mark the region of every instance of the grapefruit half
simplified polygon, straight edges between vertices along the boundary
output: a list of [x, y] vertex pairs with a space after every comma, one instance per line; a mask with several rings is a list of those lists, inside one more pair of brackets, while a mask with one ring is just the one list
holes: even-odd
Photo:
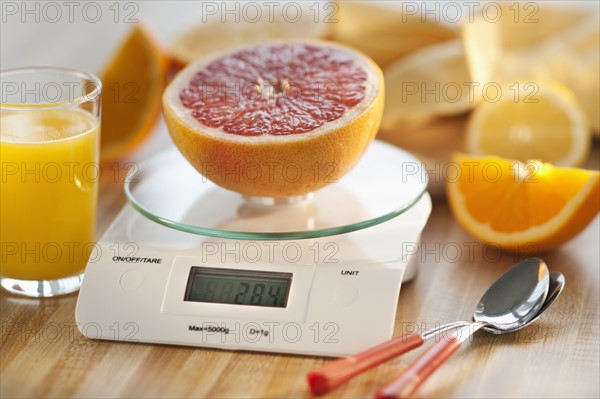
[[292, 42], [273, 42], [202, 58], [181, 71], [167, 88], [163, 97], [164, 115], [171, 135], [176, 145], [189, 162], [203, 175], [222, 187], [248, 196], [271, 197], [286, 197], [303, 195], [335, 182], [352, 168], [377, 133], [383, 110], [383, 74], [373, 61], [358, 51], [334, 43], [317, 41]]

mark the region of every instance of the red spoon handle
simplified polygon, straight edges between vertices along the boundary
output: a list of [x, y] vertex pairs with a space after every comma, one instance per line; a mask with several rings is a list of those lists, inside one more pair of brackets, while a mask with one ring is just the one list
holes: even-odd
[[405, 369], [398, 377], [376, 393], [376, 399], [382, 399], [409, 398], [426, 379], [454, 353], [460, 348], [461, 342], [454, 337], [452, 338], [443, 340], [434, 344]]
[[397, 356], [422, 345], [425, 339], [418, 333], [411, 333], [383, 343], [360, 353], [356, 355], [338, 359], [308, 373], [307, 378], [310, 390], [313, 395], [321, 395], [326, 393], [340, 385], [360, 373]]

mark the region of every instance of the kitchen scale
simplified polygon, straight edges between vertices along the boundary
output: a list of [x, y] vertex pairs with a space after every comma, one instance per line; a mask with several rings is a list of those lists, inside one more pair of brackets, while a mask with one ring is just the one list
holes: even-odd
[[[99, 242], [87, 265], [77, 304], [76, 318], [80, 331], [88, 338], [229, 349], [329, 356], [340, 356], [352, 354], [392, 338], [400, 287], [411, 256], [417, 261], [418, 240], [431, 211], [431, 200], [426, 191], [427, 173], [419, 160], [393, 146], [375, 140], [354, 169], [337, 182], [305, 197], [284, 199], [248, 198], [219, 187], [199, 174], [174, 147], [154, 157], [128, 176], [125, 186], [128, 201]], [[416, 272], [409, 269], [410, 278]]]

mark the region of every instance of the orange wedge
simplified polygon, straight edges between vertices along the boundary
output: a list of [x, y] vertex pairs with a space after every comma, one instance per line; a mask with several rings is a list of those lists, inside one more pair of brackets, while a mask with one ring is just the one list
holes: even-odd
[[101, 75], [103, 83], [103, 106], [101, 132], [101, 159], [104, 164], [120, 157], [140, 144], [150, 133], [158, 117], [161, 107], [161, 98], [166, 82], [168, 67], [168, 58], [163, 55], [156, 42], [141, 25], [136, 25], [123, 42], [121, 46]]
[[450, 179], [448, 186], [448, 197], [451, 209], [459, 223], [474, 236], [483, 242], [508, 250], [529, 253], [547, 251], [571, 239], [584, 229], [600, 210], [600, 176], [599, 172], [573, 168], [561, 168], [537, 161], [522, 162], [494, 157], [473, 157], [458, 153], [453, 155], [452, 161], [459, 172], [456, 179]]

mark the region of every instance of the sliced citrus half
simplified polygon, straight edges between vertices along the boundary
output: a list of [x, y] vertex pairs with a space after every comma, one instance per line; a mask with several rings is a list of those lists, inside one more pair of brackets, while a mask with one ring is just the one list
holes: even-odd
[[223, 51], [227, 49], [262, 43], [267, 41], [293, 39], [325, 39], [329, 37], [332, 21], [328, 21], [326, 15], [316, 14], [326, 8], [326, 2], [313, 2], [309, 3], [297, 2], [294, 7], [279, 9], [275, 7], [269, 12], [269, 7], [254, 3], [243, 7], [248, 11], [240, 12], [241, 16], [235, 23], [219, 18], [209, 18], [204, 22], [186, 29], [176, 37], [170, 48], [170, 52], [176, 64], [183, 66], [212, 53]]
[[551, 2], [535, 4], [531, 3], [524, 4], [499, 2], [495, 7], [501, 11], [498, 17], [487, 18], [489, 21], [498, 25], [501, 31], [502, 43], [507, 50], [528, 50], [543, 43], [553, 36], [562, 34], [566, 30], [578, 25], [590, 12], [589, 10], [556, 6]]
[[156, 42], [144, 27], [138, 24], [130, 32], [110, 62], [101, 74], [104, 87], [102, 102], [103, 108], [101, 126], [101, 158], [104, 163], [116, 159], [135, 147], [149, 135], [160, 113], [161, 98], [166, 82], [168, 67], [168, 59], [161, 51]]
[[451, 115], [464, 112], [474, 107], [477, 98], [473, 94], [473, 87], [469, 86], [470, 76], [462, 42], [458, 40], [451, 40], [443, 43], [432, 45], [417, 51], [406, 57], [401, 59], [385, 68], [384, 72], [386, 88], [386, 105], [383, 118], [383, 128], [391, 129], [402, 121], [427, 118], [442, 115]]
[[[489, 5], [480, 4], [473, 12], [474, 17], [464, 23], [462, 27], [462, 35], [468, 55], [471, 70], [476, 79], [482, 84], [493, 81], [519, 78], [528, 73], [529, 61], [539, 49], [551, 41], [557, 43], [565, 40], [565, 32], [580, 24], [586, 16], [586, 11], [568, 9], [564, 7], [560, 8], [545, 4], [500, 2]], [[560, 57], [560, 52], [554, 53], [554, 57]]]
[[448, 197], [451, 208], [458, 222], [475, 237], [482, 241], [508, 250], [524, 252], [542, 252], [553, 248], [571, 239], [586, 227], [600, 210], [600, 174], [596, 171], [591, 171], [573, 168], [561, 168], [537, 161], [522, 162], [495, 157], [474, 157], [458, 153], [453, 155], [452, 162], [457, 168], [456, 178], [450, 179], [448, 186]]
[[225, 188], [250, 196], [285, 197], [309, 193], [337, 180], [352, 168], [374, 137], [379, 127], [383, 108], [383, 76], [376, 64], [358, 51], [329, 42], [313, 41], [294, 41], [269, 43], [200, 59], [186, 68], [170, 83], [163, 97], [165, 119], [175, 144], [192, 165], [209, 179]]
[[495, 90], [488, 100], [483, 100], [471, 115], [468, 123], [466, 143], [469, 153], [481, 155], [492, 155], [524, 161], [535, 159], [561, 166], [579, 166], [585, 161], [591, 144], [591, 135], [585, 115], [571, 91], [560, 84], [553, 82], [540, 82], [518, 81], [501, 87]]
[[598, 9], [568, 9], [551, 5], [527, 3], [505, 3], [494, 6], [500, 11], [498, 18], [491, 20], [476, 12], [480, 16], [464, 24], [462, 31], [471, 71], [476, 81], [483, 85], [489, 82], [514, 82], [518, 80], [554, 80], [562, 83], [573, 91], [587, 116], [591, 127], [595, 134], [600, 136], [600, 92], [599, 88], [600, 64], [600, 34]]
[[357, 48], [369, 56], [382, 68], [418, 49], [438, 43], [457, 38], [458, 32], [450, 27], [434, 22], [432, 18], [422, 18], [414, 12], [403, 12], [400, 7], [389, 2], [388, 6], [371, 4], [367, 2], [345, 1], [338, 1], [336, 4], [338, 9], [333, 16], [337, 21], [333, 26], [333, 39], [341, 43]]
[[532, 76], [547, 79], [551, 78], [560, 81], [572, 90], [586, 114], [591, 127], [596, 136], [600, 136], [600, 27], [598, 23], [598, 14], [596, 13], [570, 29], [563, 32], [559, 39], [549, 40], [532, 55], [528, 63], [530, 67]]

